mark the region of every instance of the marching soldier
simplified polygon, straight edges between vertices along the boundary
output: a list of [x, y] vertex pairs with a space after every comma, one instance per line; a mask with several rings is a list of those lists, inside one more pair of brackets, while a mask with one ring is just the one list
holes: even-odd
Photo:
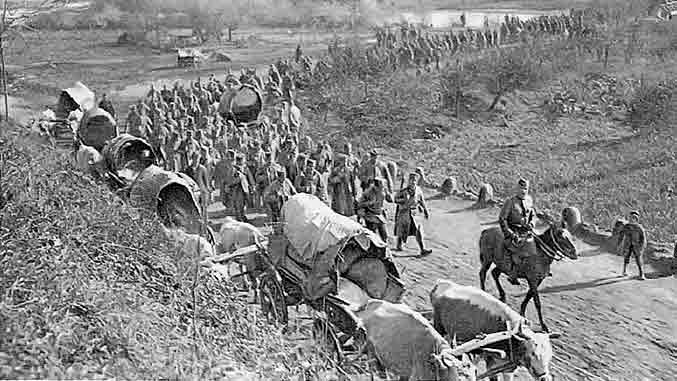
[[114, 119], [115, 117], [115, 111], [112, 102], [107, 98], [107, 94], [104, 93], [98, 107], [104, 110], [110, 114]]
[[[290, 181], [286, 176], [285, 170], [282, 166], [276, 165], [276, 178], [267, 188], [264, 193], [264, 200], [269, 209], [272, 222], [275, 223], [279, 222], [282, 205], [292, 196], [296, 194], [296, 190]], [[277, 232], [281, 232], [280, 227], [275, 224], [273, 229]]]
[[260, 204], [264, 206], [264, 193], [265, 191], [275, 179], [277, 175], [276, 170], [277, 165], [274, 160], [270, 151], [264, 151], [264, 162], [257, 170], [255, 177], [256, 184], [257, 190], [256, 194], [260, 199]]
[[[253, 140], [247, 153], [247, 166], [250, 174], [255, 177], [256, 173], [257, 173], [259, 168], [263, 166], [265, 162], [265, 157], [264, 152], [261, 148], [258, 140]], [[250, 205], [252, 207], [258, 207], [262, 206], [259, 202], [260, 198], [260, 194], [257, 194], [257, 187], [253, 187], [251, 190]], [[252, 182], [251, 185], [253, 186], [256, 182]]]
[[248, 170], [244, 164], [244, 157], [239, 154], [236, 158], [235, 166], [233, 168], [233, 175], [229, 184], [229, 189], [233, 207], [235, 211], [236, 217], [239, 221], [248, 222], [245, 212], [246, 208], [246, 203], [250, 190], [249, 183], [250, 185], [250, 176], [248, 176]]
[[387, 237], [385, 213], [383, 209], [384, 202], [388, 197], [385, 191], [383, 178], [377, 177], [372, 180], [369, 187], [362, 194], [357, 204], [358, 216], [364, 219], [367, 228], [380, 236], [383, 241], [387, 242]]
[[396, 251], [402, 251], [402, 244], [405, 244], [409, 236], [415, 236], [420, 250], [420, 255], [425, 255], [429, 254], [433, 251], [425, 248], [422, 228], [420, 224], [415, 218], [418, 210], [422, 209], [425, 219], [429, 219], [429, 213], [421, 189], [416, 185], [418, 178], [417, 173], [410, 173], [408, 180], [408, 186], [397, 193], [394, 200], [398, 207], [396, 218], [395, 230], [395, 234], [397, 238]]
[[639, 222], [639, 211], [632, 211], [628, 217], [629, 222], [625, 224], [620, 234], [619, 241], [619, 247], [624, 258], [623, 271], [623, 276], [627, 276], [627, 267], [630, 261], [630, 257], [634, 256], [639, 272], [639, 280], [645, 280], [645, 278], [642, 266], [642, 257], [647, 245], [646, 233], [643, 227]]
[[519, 285], [518, 277], [517, 271], [522, 259], [519, 250], [532, 235], [535, 224], [534, 222], [535, 212], [533, 205], [533, 200], [529, 193], [529, 181], [521, 177], [518, 182], [518, 189], [517, 194], [505, 202], [501, 210], [498, 218], [500, 226], [504, 236], [505, 254], [504, 253], [505, 266], [510, 283], [514, 285]]
[[379, 177], [385, 180], [386, 191], [391, 194], [393, 190], [393, 182], [387, 167], [385, 163], [378, 159], [378, 151], [374, 149], [370, 151], [370, 157], [368, 161], [363, 162], [359, 172], [359, 178], [362, 189], [364, 191], [368, 189], [372, 180]]
[[351, 216], [355, 214], [354, 207], [355, 203], [356, 191], [355, 177], [353, 168], [349, 164], [349, 158], [344, 154], [337, 156], [337, 160], [328, 180], [330, 186], [331, 198], [332, 201], [331, 206], [334, 211], [345, 216]]
[[326, 202], [328, 198], [326, 188], [323, 182], [320, 174], [315, 168], [316, 164], [315, 160], [308, 159], [304, 171], [299, 173], [294, 184], [295, 189], [299, 192], [311, 194], [317, 197], [324, 202]]
[[213, 174], [215, 185], [219, 190], [221, 201], [225, 208], [230, 208], [229, 186], [233, 175], [233, 166], [235, 162], [235, 158], [236, 154], [234, 150], [229, 150], [226, 152], [224, 144], [219, 146], [221, 158], [216, 164]]

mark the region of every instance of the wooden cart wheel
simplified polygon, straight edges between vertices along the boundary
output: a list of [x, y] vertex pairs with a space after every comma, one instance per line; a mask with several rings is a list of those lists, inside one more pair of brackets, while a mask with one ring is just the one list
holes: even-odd
[[284, 292], [281, 283], [277, 281], [276, 277], [272, 274], [268, 273], [262, 277], [260, 282], [259, 293], [261, 308], [264, 315], [269, 322], [276, 322], [285, 325], [288, 323], [288, 312]]
[[312, 332], [314, 340], [315, 340], [321, 343], [328, 349], [330, 354], [335, 354], [331, 357], [338, 364], [342, 363], [344, 359], [344, 355], [342, 347], [334, 327], [331, 323], [327, 322], [327, 320], [319, 318], [314, 321]]

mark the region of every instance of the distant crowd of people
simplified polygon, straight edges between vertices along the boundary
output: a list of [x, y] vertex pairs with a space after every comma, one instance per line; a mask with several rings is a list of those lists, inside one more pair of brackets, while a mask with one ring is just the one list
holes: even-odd
[[[199, 79], [186, 85], [176, 82], [173, 87], [158, 89], [151, 85], [147, 94], [129, 109], [124, 128], [125, 132], [145, 139], [154, 147], [165, 169], [184, 173], [191, 177], [200, 189], [202, 205], [210, 204], [217, 189], [220, 202], [242, 221], [247, 221], [247, 208], [266, 208], [274, 225], [279, 221], [282, 204], [298, 191], [312, 194], [328, 204], [337, 213], [348, 216], [355, 216], [387, 242], [384, 202], [397, 203], [395, 235], [397, 239], [396, 248], [401, 249], [409, 236], [415, 236], [422, 254], [431, 252], [425, 247], [421, 226], [414, 217], [421, 211], [426, 219], [429, 215], [419, 184], [423, 180], [421, 171], [409, 174], [407, 185], [396, 191], [394, 173], [379, 157], [376, 149], [360, 157], [354, 152], [350, 143], [344, 143], [339, 153], [326, 141], [316, 142], [301, 133], [302, 118], [294, 100], [295, 88], [300, 76], [321, 73], [323, 69], [345, 66], [356, 60], [377, 60], [397, 68], [404, 61], [426, 66], [439, 60], [442, 51], [453, 52], [469, 47], [499, 46], [506, 36], [518, 35], [524, 32], [568, 33], [582, 29], [581, 15], [573, 14], [558, 16], [545, 16], [526, 21], [507, 17], [499, 28], [443, 34], [429, 34], [408, 25], [402, 26], [398, 35], [385, 27], [376, 31], [377, 44], [367, 49], [365, 57], [355, 57], [350, 48], [330, 44], [327, 57], [320, 59], [314, 67], [309, 57], [305, 57], [298, 46], [293, 62], [280, 60], [270, 67], [265, 81], [252, 69], [243, 70], [239, 76], [229, 72], [222, 82], [213, 75], [203, 82]], [[262, 114], [255, 122], [238, 123], [228, 105], [221, 101], [226, 95], [235, 96], [244, 87], [255, 89], [262, 97]], [[115, 115], [112, 104], [105, 97], [100, 106]]]

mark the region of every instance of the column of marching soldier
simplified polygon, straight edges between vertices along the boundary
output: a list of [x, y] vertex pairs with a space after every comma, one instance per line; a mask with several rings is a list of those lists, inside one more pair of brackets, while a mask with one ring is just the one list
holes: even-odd
[[[229, 72], [221, 82], [213, 74], [205, 81], [198, 80], [185, 86], [177, 82], [170, 88], [156, 89], [152, 84], [146, 96], [130, 107], [125, 124], [125, 132], [148, 140], [159, 155], [165, 169], [185, 173], [195, 180], [201, 191], [201, 202], [209, 205], [216, 189], [221, 201], [240, 221], [246, 221], [247, 208], [266, 209], [274, 224], [278, 221], [282, 203], [290, 196], [298, 192], [311, 193], [327, 203], [335, 212], [348, 216], [356, 216], [386, 241], [384, 201], [395, 202], [398, 206], [395, 218], [397, 249], [401, 248], [409, 236], [415, 236], [422, 254], [427, 254], [420, 225], [413, 217], [420, 210], [427, 219], [428, 213], [419, 185], [423, 180], [421, 170], [409, 175], [407, 186], [395, 193], [393, 176], [374, 149], [362, 161], [352, 150], [350, 143], [343, 144], [341, 152], [335, 152], [328, 142], [316, 142], [300, 133], [300, 120], [294, 111], [294, 85], [304, 78], [325, 78], [365, 64], [371, 67], [398, 69], [414, 65], [428, 68], [444, 54], [468, 49], [494, 46], [525, 33], [575, 33], [582, 30], [582, 14], [572, 11], [571, 15], [545, 16], [525, 21], [507, 16], [499, 28], [486, 28], [481, 32], [466, 31], [458, 33], [432, 34], [407, 25], [402, 26], [399, 34], [391, 32], [389, 28], [378, 28], [376, 32], [377, 45], [365, 49], [365, 56], [356, 56], [351, 48], [330, 44], [327, 55], [313, 64], [298, 46], [293, 60], [281, 60], [270, 66], [266, 82], [252, 69], [243, 70], [239, 77]], [[224, 93], [237, 91], [244, 84], [254, 87], [265, 96], [263, 117], [256, 123], [237, 125], [219, 109], [219, 101]], [[114, 114], [110, 101], [104, 98], [99, 106]]]

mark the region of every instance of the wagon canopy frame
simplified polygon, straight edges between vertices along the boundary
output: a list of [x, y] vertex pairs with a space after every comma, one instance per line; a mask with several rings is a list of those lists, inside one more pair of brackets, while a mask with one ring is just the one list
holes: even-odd
[[185, 174], [167, 171], [155, 165], [150, 165], [141, 172], [131, 184], [129, 197], [130, 203], [133, 207], [156, 213], [167, 227], [173, 226], [180, 227], [190, 234], [201, 234], [201, 213], [197, 193], [199, 189], [196, 183]]
[[55, 112], [57, 119], [67, 119], [70, 112], [80, 109], [83, 113], [95, 107], [95, 94], [85, 85], [81, 82], [77, 81], [72, 87], [62, 89], [58, 98]]
[[224, 117], [232, 117], [236, 123], [243, 123], [247, 124], [257, 121], [263, 109], [263, 95], [257, 88], [250, 84], [243, 84], [238, 88], [224, 92], [219, 101], [218, 112]]
[[81, 120], [77, 132], [77, 137], [86, 145], [91, 146], [99, 151], [103, 149], [107, 141], [116, 137], [118, 134], [116, 121], [113, 116], [106, 111], [100, 108], [93, 108], [86, 111]]

